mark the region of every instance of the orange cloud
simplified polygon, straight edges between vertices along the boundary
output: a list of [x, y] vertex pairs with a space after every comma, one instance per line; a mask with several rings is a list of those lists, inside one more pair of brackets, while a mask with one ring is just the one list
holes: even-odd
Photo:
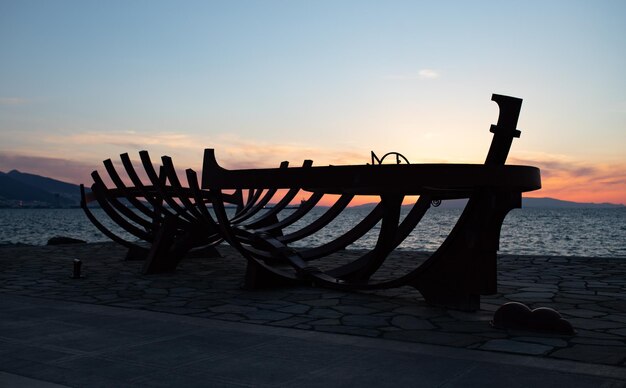
[[605, 202], [626, 204], [626, 163], [595, 163], [585, 162], [562, 156], [539, 155], [531, 158], [509, 158], [508, 164], [534, 165], [540, 168], [542, 177], [542, 190], [528, 193], [527, 197], [551, 197], [566, 200], [581, 202]]

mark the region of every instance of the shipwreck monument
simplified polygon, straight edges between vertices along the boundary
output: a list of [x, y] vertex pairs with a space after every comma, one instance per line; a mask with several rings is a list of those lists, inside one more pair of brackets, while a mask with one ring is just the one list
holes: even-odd
[[[92, 173], [93, 183], [89, 192], [81, 185], [82, 207], [93, 224], [108, 237], [129, 249], [127, 259], [144, 259], [143, 271], [147, 274], [174, 270], [179, 262], [188, 254], [209, 256], [219, 254], [215, 247], [224, 242], [236, 248], [247, 263], [244, 284], [249, 289], [295, 285], [310, 285], [349, 290], [394, 288], [407, 285], [417, 288], [428, 303], [463, 310], [477, 310], [480, 306], [480, 296], [497, 292], [497, 254], [502, 223], [510, 210], [521, 207], [521, 193], [541, 188], [540, 170], [531, 166], [507, 165], [506, 161], [513, 139], [520, 136], [517, 125], [522, 99], [494, 94], [491, 99], [499, 105], [498, 123], [490, 126], [493, 140], [483, 164], [410, 164], [401, 154], [391, 153], [379, 158], [372, 153], [371, 163], [360, 165], [316, 166], [308, 159], [299, 167], [290, 167], [287, 161], [276, 168], [228, 170], [219, 165], [217, 157], [219, 150], [205, 149], [201, 176], [191, 169], [186, 170], [185, 184], [178, 176], [171, 158], [163, 155], [160, 166], [155, 167], [147, 151], [140, 151], [141, 165], [148, 180], [144, 183], [127, 153], [120, 156], [126, 177], [121, 176], [110, 159], [104, 161], [105, 171], [113, 185], [108, 187], [98, 171]], [[440, 247], [425, 260], [418, 260], [402, 274], [381, 280], [374, 276], [391, 254], [413, 231], [432, 206], [438, 206], [443, 200], [470, 199], [455, 226]], [[371, 196], [378, 204], [359, 222], [346, 232], [317, 246], [295, 247], [295, 243], [317, 233], [339, 216], [355, 196]], [[351, 261], [321, 266], [316, 265], [317, 260], [331, 257], [373, 230], [377, 232], [376, 243], [371, 249]], [[114, 233], [97, 218], [88, 205], [95, 200], [108, 217], [135, 238], [131, 240]], [[325, 195], [333, 195], [333, 204], [306, 225], [295, 230], [287, 229], [310, 213]], [[401, 217], [402, 202], [406, 196], [420, 196], [405, 217]], [[304, 191], [310, 194], [295, 210], [290, 204]], [[386, 156], [395, 158], [396, 164], [381, 163]]]

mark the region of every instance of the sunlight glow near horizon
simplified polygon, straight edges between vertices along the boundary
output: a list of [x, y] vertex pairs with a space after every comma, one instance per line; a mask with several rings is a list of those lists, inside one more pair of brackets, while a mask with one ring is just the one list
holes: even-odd
[[298, 166], [305, 159], [313, 159], [316, 165], [368, 162], [371, 149], [379, 154], [398, 150], [414, 163], [435, 162], [483, 163], [491, 138], [488, 125], [497, 122], [498, 106], [490, 101], [491, 93], [506, 94], [524, 99], [518, 127], [523, 135], [512, 146], [509, 162], [542, 167], [544, 189], [529, 195], [581, 201], [626, 203], [626, 55], [626, 3], [619, 1], [498, 2], [494, 1], [430, 3], [409, 1], [373, 2], [350, 1], [292, 2], [275, 1], [223, 2], [156, 2], [3, 1], [0, 8], [0, 171], [19, 169], [77, 183], [90, 181], [89, 171], [101, 167], [101, 161], [127, 151], [135, 159], [139, 150], [148, 149], [154, 158], [166, 154], [172, 156], [177, 167], [200, 169], [203, 148], [212, 147], [225, 167], [273, 167], [285, 159]]

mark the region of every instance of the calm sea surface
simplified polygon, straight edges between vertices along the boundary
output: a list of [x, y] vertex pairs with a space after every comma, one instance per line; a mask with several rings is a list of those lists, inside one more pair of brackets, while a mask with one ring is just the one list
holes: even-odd
[[[502, 230], [499, 252], [511, 254], [554, 255], [626, 258], [626, 209], [543, 209], [530, 208], [513, 210], [506, 218]], [[67, 236], [85, 240], [89, 242], [108, 241], [88, 220], [81, 209], [0, 209], [0, 244], [19, 243], [38, 245], [44, 245], [49, 238], [56, 236]], [[399, 248], [404, 249], [434, 251], [444, 240], [451, 230], [461, 213], [461, 209], [447, 209], [431, 208], [424, 219]], [[364, 209], [347, 209], [335, 221], [312, 237], [299, 242], [299, 246], [315, 246], [339, 235], [359, 222], [369, 212]], [[375, 228], [350, 247], [357, 248], [373, 248], [378, 230]], [[316, 208], [309, 217], [286, 230], [287, 234], [320, 215], [325, 210]], [[116, 225], [109, 221], [101, 210], [97, 209], [93, 211], [100, 220], [111, 228], [123, 234]]]

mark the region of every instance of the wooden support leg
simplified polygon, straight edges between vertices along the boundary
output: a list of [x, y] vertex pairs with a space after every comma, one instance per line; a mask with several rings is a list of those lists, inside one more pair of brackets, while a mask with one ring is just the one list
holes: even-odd
[[142, 269], [142, 274], [153, 274], [157, 273], [170, 272], [174, 270], [178, 262], [171, 259], [170, 251], [174, 243], [174, 239], [176, 230], [176, 218], [172, 216], [164, 218], [163, 222], [158, 230]]
[[500, 230], [505, 216], [510, 210], [521, 206], [521, 194], [485, 192], [476, 193], [471, 199], [461, 217], [448, 237], [434, 255], [424, 265], [425, 271], [411, 283], [420, 291], [428, 303], [455, 309], [472, 311], [480, 308], [480, 295], [494, 294], [497, 290], [497, 251], [499, 247]]

